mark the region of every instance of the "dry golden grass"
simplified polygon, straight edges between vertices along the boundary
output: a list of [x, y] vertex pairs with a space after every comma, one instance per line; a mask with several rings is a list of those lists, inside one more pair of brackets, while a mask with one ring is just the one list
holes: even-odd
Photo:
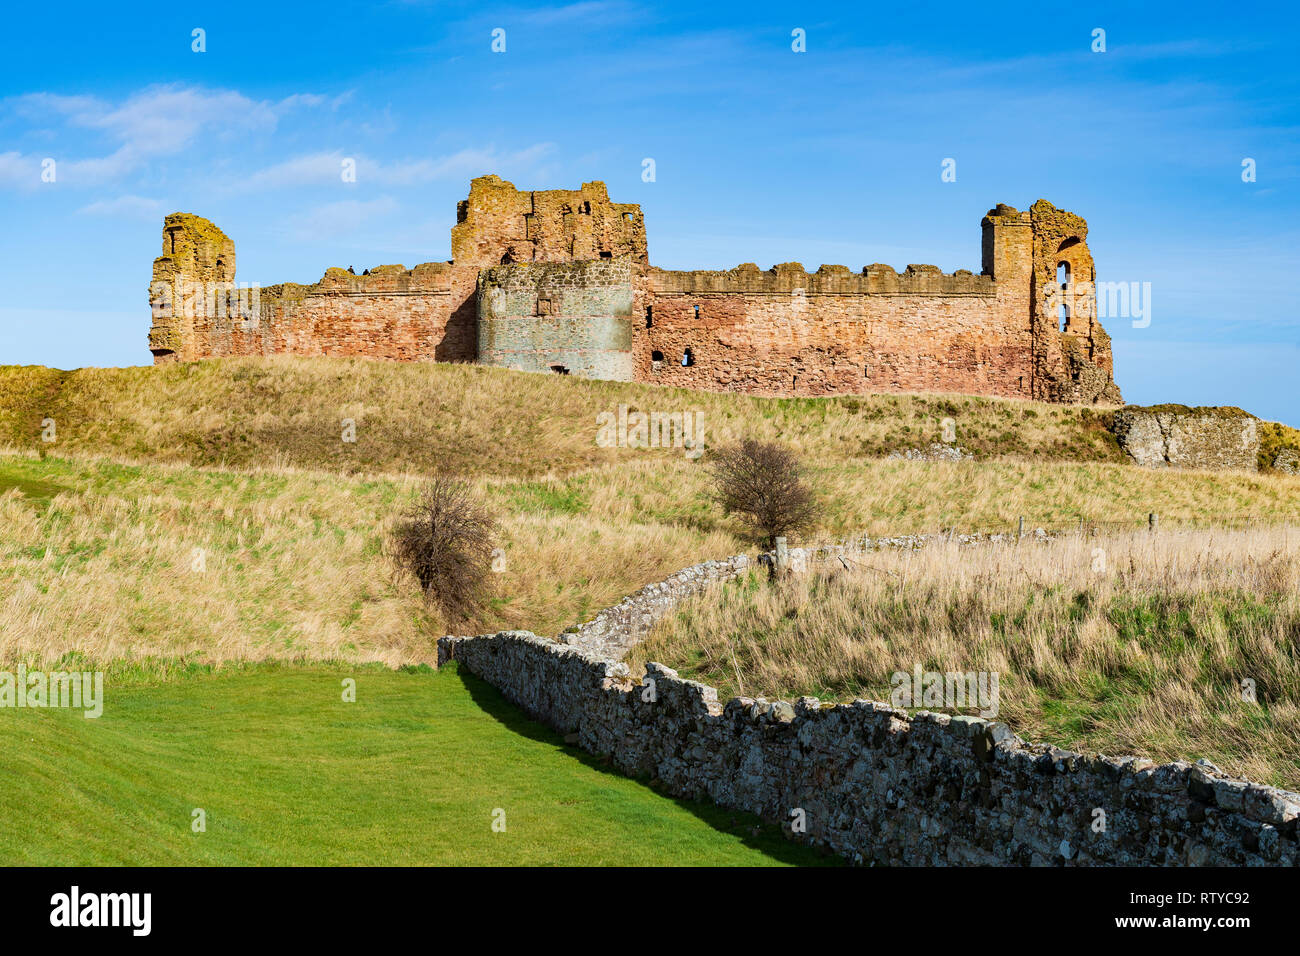
[[[883, 395], [821, 399], [775, 399], [525, 373], [470, 365], [389, 362], [365, 359], [276, 357], [223, 359], [155, 367], [61, 371], [38, 367], [0, 366], [0, 444], [29, 449], [38, 446], [43, 418], [56, 421], [59, 453], [92, 452], [144, 460], [241, 467], [282, 465], [363, 473], [450, 470], [466, 476], [531, 476], [567, 473], [620, 460], [619, 450], [596, 447], [596, 416], [625, 404], [632, 410], [699, 413], [706, 446], [748, 437], [780, 440], [821, 461], [851, 461], [939, 440], [943, 418], [954, 418], [958, 443], [985, 458], [1004, 456], [1119, 461], [1123, 457], [1104, 426], [1108, 412], [1038, 403], [952, 395]], [[356, 443], [341, 442], [343, 419], [356, 422]], [[655, 450], [644, 454], [667, 459], [681, 453]]]
[[[393, 664], [433, 661], [443, 623], [422, 608], [414, 584], [395, 577], [385, 551], [389, 527], [420, 486], [418, 477], [348, 477], [313, 474], [281, 468], [249, 473], [153, 465], [139, 466], [102, 459], [42, 461], [11, 455], [0, 462], [0, 660], [50, 663], [71, 652], [98, 661], [155, 657], [216, 661], [272, 658], [375, 660]], [[521, 626], [552, 634], [691, 562], [735, 548], [730, 535], [626, 519], [609, 489], [592, 496], [596, 513], [564, 513], [569, 503], [550, 483], [494, 483], [483, 480], [477, 487], [503, 515], [506, 567], [497, 580], [498, 597], [481, 629]]]
[[[1001, 676], [999, 717], [1026, 738], [1111, 755], [1134, 753], [1165, 759], [1207, 757], [1228, 771], [1295, 789], [1300, 786], [1300, 526], [1253, 530], [1071, 535], [1041, 543], [963, 546], [942, 542], [917, 551], [881, 551], [856, 554], [853, 570], [799, 575], [775, 585], [757, 573], [686, 603], [633, 652], [635, 661], [658, 660], [727, 692], [790, 698], [795, 695], [889, 700], [894, 671], [995, 672]], [[1254, 680], [1258, 703], [1243, 701], [1242, 680]]]
[[[2, 503], [0, 554], [0, 654], [50, 660], [71, 650], [97, 657], [193, 654], [206, 659], [281, 657], [368, 659], [394, 663], [428, 661], [444, 623], [423, 611], [409, 582], [394, 581], [384, 551], [388, 526], [414, 495], [422, 479], [415, 475], [332, 475], [280, 466], [246, 471], [131, 464], [105, 457], [37, 458], [13, 453], [0, 457], [0, 493], [15, 486]], [[475, 484], [502, 519], [506, 568], [481, 631], [512, 626], [551, 635], [688, 564], [751, 548], [740, 522], [720, 516], [707, 504], [703, 462], [623, 448], [616, 463], [560, 477], [476, 479]], [[950, 525], [965, 529], [1009, 528], [1021, 512], [1034, 524], [1068, 526], [1080, 506], [1092, 517], [1122, 518], [1137, 527], [1156, 501], [1164, 528], [1218, 521], [1231, 509], [1280, 521], [1300, 505], [1300, 479], [1225, 473], [1153, 473], [1126, 466], [1014, 462], [943, 464], [869, 460], [821, 464], [813, 472], [833, 508], [818, 536], [934, 530]], [[204, 548], [206, 572], [191, 572], [195, 548]]]

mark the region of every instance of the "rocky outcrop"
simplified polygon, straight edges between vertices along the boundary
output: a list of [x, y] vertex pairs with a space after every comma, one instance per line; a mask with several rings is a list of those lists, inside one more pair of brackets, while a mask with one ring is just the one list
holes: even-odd
[[1256, 418], [1238, 407], [1191, 407], [1176, 405], [1159, 405], [1150, 407], [1126, 406], [1115, 413], [1113, 429], [1120, 446], [1137, 464], [1147, 467], [1184, 467], [1189, 468], [1257, 470], [1260, 444]]

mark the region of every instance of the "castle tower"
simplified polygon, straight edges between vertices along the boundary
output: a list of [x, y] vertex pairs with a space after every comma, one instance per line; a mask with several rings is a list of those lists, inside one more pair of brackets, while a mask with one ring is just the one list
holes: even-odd
[[235, 270], [235, 249], [233, 241], [209, 220], [188, 213], [173, 213], [164, 219], [162, 255], [154, 260], [150, 296], [152, 324], [149, 336], [149, 347], [157, 364], [178, 360], [186, 361], [201, 357], [196, 340], [199, 333], [226, 312], [226, 294], [233, 285]]
[[634, 378], [632, 315], [635, 279], [648, 265], [644, 223], [639, 205], [612, 203], [604, 182], [587, 182], [578, 190], [521, 191], [493, 174], [472, 180], [469, 198], [458, 205], [458, 221], [452, 232], [452, 255], [458, 268], [468, 264], [480, 266], [477, 294], [478, 362], [523, 370], [629, 381]]
[[494, 174], [473, 179], [468, 199], [458, 203], [457, 223], [452, 230], [452, 255], [456, 265], [494, 266], [502, 264], [540, 262], [544, 263], [629, 258], [642, 268], [648, 264], [644, 221], [639, 204], [611, 203], [605, 183], [597, 181], [586, 183], [578, 190], [521, 191]]
[[1028, 397], [1048, 402], [1120, 404], [1122, 400], [1114, 380], [1110, 339], [1097, 317], [1094, 264], [1086, 242], [1088, 227], [1084, 219], [1040, 199], [1026, 213], [1001, 203], [983, 219], [983, 271], [996, 279], [1000, 310], [1028, 316], [1032, 346], [1031, 380], [1022, 391]]

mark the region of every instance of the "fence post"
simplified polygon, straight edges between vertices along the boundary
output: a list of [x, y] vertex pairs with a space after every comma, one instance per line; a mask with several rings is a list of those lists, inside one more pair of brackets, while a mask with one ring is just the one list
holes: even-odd
[[1018, 529], [1017, 533], [1018, 537], [1023, 537], [1024, 531], [1024, 517], [1021, 515], [1018, 519]]
[[1149, 532], [1155, 533], [1158, 529], [1158, 518], [1156, 513], [1149, 513]]

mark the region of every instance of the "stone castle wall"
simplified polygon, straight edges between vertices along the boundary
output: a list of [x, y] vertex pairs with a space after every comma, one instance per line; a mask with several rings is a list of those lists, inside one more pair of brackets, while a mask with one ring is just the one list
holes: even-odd
[[483, 364], [537, 372], [558, 371], [606, 380], [633, 381], [634, 371], [632, 344], [633, 270], [629, 258], [487, 267], [480, 272], [478, 292], [478, 361]]
[[1297, 832], [1300, 795], [1228, 777], [1205, 763], [1157, 765], [1143, 758], [1087, 756], [1024, 742], [1005, 725], [972, 717], [905, 712], [868, 700], [829, 706], [807, 697], [793, 703], [740, 697], [721, 703], [714, 688], [684, 679], [660, 664], [648, 663], [644, 680], [633, 679], [619, 657], [680, 599], [745, 571], [748, 561], [741, 556], [686, 569], [659, 585], [651, 585], [557, 642], [522, 631], [439, 640], [439, 664], [452, 661], [496, 687], [508, 700], [627, 774], [650, 778], [671, 793], [746, 811], [787, 826], [801, 816], [805, 829], [791, 836], [829, 848], [855, 862], [897, 865], [1296, 865], [1300, 860]]
[[[1109, 340], [1096, 317], [1085, 221], [1041, 200], [1025, 213], [1001, 204], [982, 223], [982, 273], [943, 273], [935, 266], [914, 264], [901, 273], [879, 263], [856, 273], [835, 264], [808, 274], [798, 262], [763, 271], [749, 263], [728, 271], [666, 271], [649, 267], [644, 220], [639, 205], [611, 202], [603, 182], [586, 183], [578, 190], [521, 191], [494, 175], [474, 179], [452, 231], [453, 262], [382, 267], [362, 276], [331, 268], [316, 285], [287, 284], [259, 290], [255, 305], [238, 298], [234, 282], [234, 244], [215, 225], [194, 215], [174, 213], [164, 224], [163, 255], [155, 260], [150, 345], [157, 362], [247, 354], [354, 355], [400, 360], [476, 361], [530, 370], [772, 395], [945, 391], [1069, 402], [1118, 404]], [[1069, 318], [1059, 321], [1052, 311], [1061, 297], [1069, 302]], [[1068, 269], [1071, 282], [1056, 282], [1060, 268]], [[214, 307], [204, 291], [222, 289]]]

